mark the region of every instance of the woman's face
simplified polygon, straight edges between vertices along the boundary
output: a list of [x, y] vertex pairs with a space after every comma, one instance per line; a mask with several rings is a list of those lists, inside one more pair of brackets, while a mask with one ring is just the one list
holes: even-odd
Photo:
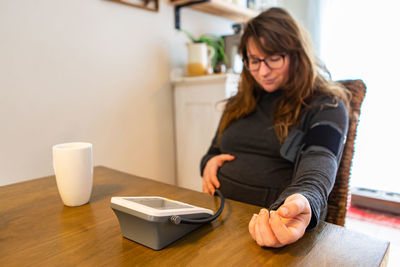
[[[253, 64], [255, 65], [259, 64], [260, 65], [258, 70], [254, 70], [253, 66], [253, 70], [249, 69], [250, 73], [257, 82], [265, 91], [270, 92], [274, 92], [287, 82], [289, 77], [289, 71], [290, 59], [288, 55], [284, 55], [280, 54], [276, 55], [267, 55], [258, 48], [253, 38], [250, 38], [247, 45], [247, 54], [249, 65]], [[273, 70], [264, 63], [266, 62], [260, 61], [260, 59], [271, 63], [269, 65], [273, 67]], [[277, 66], [280, 68], [274, 68], [275, 62], [278, 62]], [[283, 65], [278, 63], [283, 60]]]

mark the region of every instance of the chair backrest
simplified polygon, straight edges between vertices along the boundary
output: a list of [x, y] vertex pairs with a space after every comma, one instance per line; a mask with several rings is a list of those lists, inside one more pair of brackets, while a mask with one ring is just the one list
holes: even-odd
[[350, 198], [350, 188], [349, 184], [350, 180], [350, 173], [354, 150], [354, 141], [355, 141], [361, 106], [366, 93], [366, 86], [362, 80], [343, 80], [345, 81], [338, 81], [343, 84], [352, 94], [351, 103], [350, 101], [351, 111], [349, 118], [349, 125], [346, 142], [344, 148], [341, 160], [336, 177], [336, 180], [332, 191], [328, 199], [328, 208], [327, 215], [325, 219], [328, 222], [343, 226], [344, 226], [347, 209]]

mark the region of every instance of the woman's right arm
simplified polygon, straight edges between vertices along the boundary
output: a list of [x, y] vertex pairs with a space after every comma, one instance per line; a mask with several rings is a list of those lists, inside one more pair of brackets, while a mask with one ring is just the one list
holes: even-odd
[[225, 161], [231, 161], [235, 159], [236, 158], [232, 155], [228, 154], [219, 154], [221, 155], [213, 156], [206, 164], [203, 174], [203, 179], [202, 188], [203, 192], [207, 193], [214, 196], [215, 188], [220, 188], [220, 184], [217, 177], [217, 173], [219, 168], [223, 165]]
[[210, 147], [206, 153], [201, 160], [200, 167], [201, 176], [203, 177], [202, 190], [204, 192], [213, 195], [215, 191], [215, 188], [219, 188], [220, 186], [217, 176], [218, 169], [222, 166], [225, 161], [230, 161], [234, 159], [234, 156], [227, 154], [221, 154], [220, 148], [216, 145], [217, 133], [213, 139]]

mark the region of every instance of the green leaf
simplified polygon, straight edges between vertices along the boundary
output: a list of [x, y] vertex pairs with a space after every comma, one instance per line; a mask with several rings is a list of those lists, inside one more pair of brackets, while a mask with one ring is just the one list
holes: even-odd
[[196, 42], [196, 41], [193, 35], [188, 32], [188, 31], [181, 29], [180, 31], [186, 34], [186, 36], [190, 39], [192, 40], [190, 41]]

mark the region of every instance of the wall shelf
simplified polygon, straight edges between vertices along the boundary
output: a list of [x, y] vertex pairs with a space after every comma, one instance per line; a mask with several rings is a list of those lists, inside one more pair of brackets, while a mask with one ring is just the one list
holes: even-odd
[[178, 29], [180, 28], [179, 17], [179, 8], [187, 6], [192, 9], [206, 13], [218, 16], [229, 19], [236, 22], [245, 22], [258, 14], [255, 10], [250, 9], [241, 7], [233, 3], [231, 3], [226, 0], [207, 0], [203, 1], [193, 0], [170, 0], [170, 4], [175, 5], [175, 10], [176, 28]]

